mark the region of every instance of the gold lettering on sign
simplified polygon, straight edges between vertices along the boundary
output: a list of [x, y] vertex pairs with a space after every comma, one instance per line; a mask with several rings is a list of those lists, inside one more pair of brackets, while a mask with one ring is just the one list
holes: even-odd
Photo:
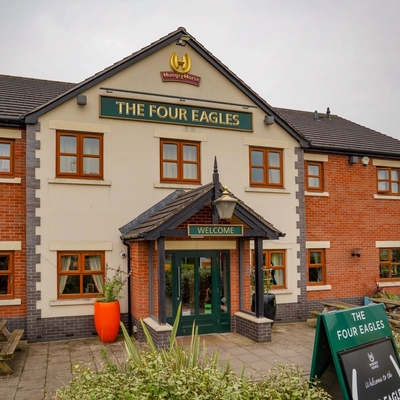
[[170, 60], [170, 65], [171, 69], [177, 73], [181, 74], [185, 74], [188, 73], [191, 67], [191, 61], [189, 56], [187, 52], [185, 55], [181, 58], [183, 59], [179, 59], [177, 54], [174, 51], [171, 55]]

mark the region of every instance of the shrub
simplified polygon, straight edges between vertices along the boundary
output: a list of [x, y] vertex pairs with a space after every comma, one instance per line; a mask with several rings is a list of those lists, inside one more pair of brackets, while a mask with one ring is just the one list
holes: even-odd
[[121, 326], [124, 333], [128, 359], [127, 363], [119, 366], [112, 363], [105, 357], [105, 366], [102, 371], [94, 371], [87, 367], [75, 366], [75, 376], [68, 387], [62, 388], [58, 393], [58, 400], [91, 400], [99, 399], [114, 400], [147, 399], [190, 400], [263, 400], [309, 400], [313, 399], [328, 400], [332, 397], [318, 386], [318, 382], [310, 382], [304, 378], [302, 370], [296, 366], [277, 365], [270, 372], [268, 376], [262, 376], [260, 381], [244, 376], [244, 366], [240, 376], [235, 375], [229, 367], [229, 358], [223, 366], [219, 365], [218, 351], [208, 355], [204, 344], [201, 354], [197, 329], [193, 326], [191, 344], [187, 350], [178, 346], [175, 338], [179, 321], [178, 317], [172, 330], [169, 348], [160, 350], [155, 347], [151, 337], [144, 324], [142, 324], [147, 340], [148, 350], [139, 350], [131, 340], [123, 324]]

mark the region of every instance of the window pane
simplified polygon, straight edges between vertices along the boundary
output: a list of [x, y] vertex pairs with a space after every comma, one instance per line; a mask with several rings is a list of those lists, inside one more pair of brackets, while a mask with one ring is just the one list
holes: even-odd
[[207, 257], [200, 257], [200, 265], [198, 270], [199, 278], [199, 308], [200, 308], [199, 312], [202, 314], [211, 314], [212, 312], [211, 306], [212, 300], [212, 291], [211, 268], [211, 258]]
[[84, 154], [88, 154], [99, 155], [100, 147], [100, 143], [99, 139], [95, 138], [84, 138], [83, 141], [83, 152]]
[[310, 187], [314, 187], [319, 188], [320, 186], [320, 179], [318, 178], [310, 178], [309, 176], [308, 181], [308, 186]]
[[284, 270], [282, 269], [278, 269], [276, 270], [272, 270], [271, 274], [272, 280], [274, 285], [278, 285], [283, 286], [284, 284]]
[[83, 173], [86, 174], [97, 174], [97, 176], [100, 172], [100, 160], [97, 158], [90, 158], [84, 157], [83, 162]]
[[320, 173], [319, 170], [319, 166], [317, 165], [308, 165], [308, 174], [311, 175], [318, 175], [318, 177]]
[[163, 165], [163, 177], [166, 178], [177, 178], [178, 176], [177, 163], [172, 163], [164, 162]]
[[183, 147], [183, 160], [188, 161], [197, 161], [197, 146], [185, 145]]
[[280, 153], [278, 153], [270, 152], [268, 155], [268, 166], [271, 166], [280, 167]]
[[378, 190], [381, 191], [388, 191], [389, 189], [389, 182], [385, 181], [382, 181], [378, 182]]
[[322, 282], [322, 268], [309, 268], [309, 282]]
[[283, 264], [283, 254], [281, 253], [271, 253], [271, 266], [282, 266]]
[[11, 276], [6, 275], [2, 275], [1, 277], [0, 275], [0, 295], [2, 295], [11, 294]]
[[183, 177], [185, 179], [197, 179], [197, 165], [195, 164], [184, 164]]
[[258, 168], [252, 168], [252, 182], [264, 182], [264, 169]]
[[380, 265], [380, 278], [389, 278], [389, 266], [387, 265]]
[[0, 159], [0, 172], [9, 172], [11, 171], [10, 166], [10, 160], [8, 160]]
[[89, 271], [87, 270], [97, 271], [101, 271], [101, 257], [98, 255], [92, 255], [88, 256], [85, 256], [85, 259], [84, 270]]
[[389, 171], [387, 170], [378, 170], [378, 179], [388, 179], [389, 177]]
[[61, 271], [78, 271], [78, 257], [75, 255], [67, 255], [61, 257]]
[[163, 158], [169, 160], [177, 160], [177, 145], [173, 144], [163, 144]]
[[73, 275], [68, 276], [60, 276], [60, 290], [63, 286], [63, 288], [61, 292], [63, 294], [80, 294], [80, 277], [77, 275]]
[[60, 159], [60, 172], [64, 172], [75, 173], [76, 171], [76, 167], [77, 163], [76, 162], [77, 158], [73, 156], [61, 156]]
[[399, 191], [399, 184], [397, 183], [392, 183], [392, 192], [394, 193], [398, 193]]
[[388, 261], [389, 259], [389, 254], [388, 250], [381, 250], [380, 253], [380, 261]]
[[9, 270], [10, 256], [8, 255], [0, 255], [0, 270], [3, 271], [7, 271]]
[[392, 268], [392, 276], [390, 277], [395, 278], [399, 278], [400, 276], [400, 265], [393, 265]]
[[281, 170], [270, 169], [269, 172], [269, 183], [280, 183], [281, 178], [280, 171]]
[[165, 257], [165, 283], [166, 305], [166, 316], [168, 317], [172, 317], [173, 315], [173, 309], [172, 304], [173, 306], [172, 289], [172, 255], [170, 254], [166, 254]]
[[392, 170], [391, 173], [391, 179], [395, 181], [399, 180], [398, 179], [398, 171], [396, 170]]
[[393, 250], [391, 251], [392, 255], [392, 260], [390, 261], [395, 262], [400, 262], [400, 250]]
[[76, 153], [77, 151], [77, 138], [73, 136], [61, 136], [60, 139], [60, 152], [65, 153]]
[[[99, 275], [84, 275], [83, 278], [84, 293], [100, 293], [100, 291], [97, 285], [96, 286], [97, 281], [96, 278], [99, 278]], [[100, 278], [102, 279], [101, 275]]]
[[310, 264], [321, 264], [322, 262], [321, 252], [310, 252]]
[[264, 164], [264, 153], [260, 151], [252, 151], [251, 154], [251, 164], [257, 166], [263, 166]]

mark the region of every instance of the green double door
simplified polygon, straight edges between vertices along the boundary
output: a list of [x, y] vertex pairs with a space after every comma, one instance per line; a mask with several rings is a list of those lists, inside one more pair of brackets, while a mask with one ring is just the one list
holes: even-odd
[[200, 334], [226, 332], [230, 330], [229, 261], [227, 251], [167, 251], [165, 262], [166, 302], [167, 322], [173, 325], [180, 302], [182, 305], [178, 335], [191, 335], [193, 323], [194, 321]]

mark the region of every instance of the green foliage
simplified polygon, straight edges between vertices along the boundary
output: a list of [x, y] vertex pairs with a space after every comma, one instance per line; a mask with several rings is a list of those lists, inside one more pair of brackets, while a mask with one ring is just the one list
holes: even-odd
[[112, 302], [116, 301], [120, 298], [122, 298], [122, 293], [123, 288], [129, 277], [130, 273], [122, 271], [120, 267], [116, 269], [109, 268], [107, 263], [106, 270], [106, 274], [108, 270], [116, 271], [113, 277], [106, 276], [103, 285], [103, 291], [96, 300], [102, 302]]
[[373, 293], [371, 297], [376, 298], [385, 298], [393, 300], [399, 300], [399, 298], [396, 294], [388, 292], [382, 287], [380, 286], [378, 282], [376, 282], [376, 285], [374, 289]]
[[[214, 352], [209, 357], [204, 343], [202, 352], [200, 352], [200, 339], [198, 335], [197, 328], [193, 327], [190, 347], [186, 350], [178, 346], [176, 339], [179, 317], [176, 318], [171, 335], [170, 346], [166, 349], [157, 349], [145, 325], [141, 322], [147, 339], [147, 350], [140, 350], [132, 341], [122, 323], [121, 326], [124, 334], [128, 360], [126, 364], [117, 367], [106, 358], [105, 366], [102, 371], [95, 372], [89, 368], [75, 367], [76, 374], [69, 387], [65, 387], [58, 392], [58, 400], [92, 400], [98, 399], [115, 400], [146, 399], [185, 400], [281, 400], [309, 400], [313, 399], [328, 400], [332, 398], [319, 387], [317, 382], [310, 383], [303, 375], [303, 371], [295, 366], [276, 365], [268, 375], [256, 380], [245, 376], [243, 366], [241, 375], [237, 376], [230, 370], [229, 361], [220, 368], [218, 352]], [[176, 315], [180, 316], [180, 309]]]

